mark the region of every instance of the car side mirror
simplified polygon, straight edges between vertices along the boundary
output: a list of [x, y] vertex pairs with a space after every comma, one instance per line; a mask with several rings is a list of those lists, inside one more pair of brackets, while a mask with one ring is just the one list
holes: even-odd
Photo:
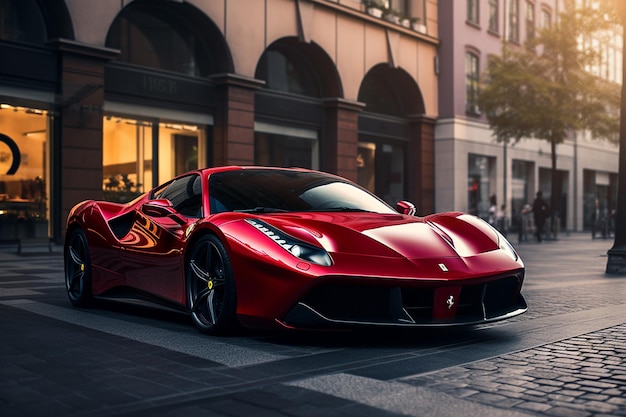
[[404, 201], [399, 201], [396, 205], [396, 209], [399, 213], [407, 215], [414, 216], [416, 213], [416, 208], [414, 204], [408, 201], [402, 200]]
[[172, 204], [169, 200], [165, 199], [154, 199], [156, 200], [151, 200], [146, 203], [142, 205], [142, 212], [147, 215], [153, 217], [159, 218], [160, 217], [167, 217], [171, 219], [177, 223], [184, 226], [187, 222], [187, 220], [178, 214], [175, 210]]

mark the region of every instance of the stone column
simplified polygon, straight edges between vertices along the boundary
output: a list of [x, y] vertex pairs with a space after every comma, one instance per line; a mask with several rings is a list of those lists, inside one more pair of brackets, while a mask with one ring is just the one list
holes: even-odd
[[215, 166], [226, 165], [250, 165], [254, 163], [254, 116], [255, 92], [264, 85], [263, 81], [231, 74], [220, 74], [212, 77], [217, 95], [215, 114], [213, 153]]
[[60, 70], [59, 90], [57, 95], [51, 158], [52, 186], [52, 234], [56, 241], [64, 237], [65, 221], [71, 207], [82, 200], [102, 198], [102, 161], [102, 137], [104, 94], [104, 75], [106, 62], [118, 55], [119, 51], [85, 44], [70, 40], [61, 39], [51, 42], [50, 46], [58, 51]]

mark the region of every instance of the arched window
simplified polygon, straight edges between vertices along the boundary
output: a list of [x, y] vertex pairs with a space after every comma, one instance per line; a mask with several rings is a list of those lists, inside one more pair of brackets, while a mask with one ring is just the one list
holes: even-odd
[[389, 75], [377, 68], [375, 68], [367, 74], [364, 80], [358, 95], [358, 101], [366, 104], [365, 111], [373, 113], [377, 113], [394, 116], [404, 116], [406, 112], [402, 97], [400, 93], [397, 89]]
[[269, 47], [262, 56], [258, 65], [255, 77], [266, 82], [265, 87], [269, 89], [312, 97], [318, 98], [322, 96], [320, 83], [306, 55], [298, 48], [292, 46], [287, 42], [280, 42]]
[[22, 0], [18, 1], [6, 0], [0, 0], [0, 40], [37, 44], [42, 45], [46, 40], [46, 26], [40, 8], [35, 0]]
[[364, 78], [358, 94], [358, 101], [366, 104], [364, 111], [359, 117], [359, 138], [357, 154], [357, 182], [392, 205], [405, 198], [407, 186], [407, 153], [410, 136], [408, 115], [424, 114], [424, 104], [419, 89], [410, 75], [400, 68], [393, 68], [386, 64], [379, 64], [371, 69]]
[[377, 65], [370, 70], [366, 75], [361, 85], [358, 96], [358, 101], [366, 104], [365, 112], [376, 113], [392, 116], [405, 117], [410, 114], [420, 114], [424, 113], [423, 103], [421, 93], [411, 78], [405, 71], [385, 65]]
[[193, 31], [185, 18], [166, 4], [162, 4], [137, 2], [136, 6], [132, 4], [120, 14], [112, 24], [107, 39], [107, 46], [121, 50], [118, 60], [141, 66], [157, 68], [193, 76], [204, 77], [213, 72], [213, 60], [211, 52], [201, 36]]

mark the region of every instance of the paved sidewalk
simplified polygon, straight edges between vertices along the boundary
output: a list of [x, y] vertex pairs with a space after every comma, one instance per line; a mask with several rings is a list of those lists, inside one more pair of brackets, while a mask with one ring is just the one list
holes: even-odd
[[[11, 306], [11, 298], [28, 298], [29, 282], [44, 294], [53, 285], [56, 292], [62, 290], [62, 248], [54, 245], [52, 254], [36, 251], [19, 256], [15, 247], [0, 247], [0, 289], [8, 301], [0, 306], [0, 329], [18, 340], [0, 342], [0, 416], [91, 415], [117, 415], [114, 409], [132, 415], [172, 416], [184, 414], [188, 417], [240, 415], [297, 416], [438, 416], [478, 415], [482, 417], [519, 416], [557, 416], [580, 417], [626, 416], [626, 313], [621, 324], [590, 332], [571, 337], [523, 350], [429, 372], [387, 379], [358, 376], [358, 372], [292, 375], [293, 369], [284, 370], [287, 375], [265, 385], [222, 394], [223, 388], [213, 388], [228, 381], [234, 386], [247, 383], [249, 377], [274, 378], [263, 374], [262, 367], [250, 367], [245, 370], [222, 366], [212, 361], [116, 336], [103, 336], [97, 331], [67, 324], [53, 318], [24, 314]], [[623, 309], [626, 292], [612, 290], [611, 282], [623, 286], [626, 276], [608, 276], [604, 271], [612, 239], [591, 239], [590, 234], [574, 233], [554, 241], [513, 243], [527, 264], [525, 289], [535, 295], [530, 311], [512, 321], [551, 320], [544, 306], [554, 306], [552, 314], [577, 314], [583, 318], [591, 304], [608, 309]], [[585, 294], [586, 304], [554, 292], [563, 280], [594, 289], [600, 281], [602, 289]], [[34, 317], [45, 324], [45, 330], [35, 334], [31, 328]], [[183, 395], [189, 395], [183, 409], [179, 403], [166, 403], [170, 397], [180, 401]], [[138, 408], [108, 408], [119, 404], [135, 404]], [[237, 341], [219, 340], [226, 346], [234, 348]]]

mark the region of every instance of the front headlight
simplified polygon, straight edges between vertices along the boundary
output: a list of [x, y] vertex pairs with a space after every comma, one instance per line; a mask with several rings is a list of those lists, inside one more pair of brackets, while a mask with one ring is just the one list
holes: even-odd
[[332, 262], [329, 255], [324, 249], [312, 246], [293, 237], [275, 228], [260, 220], [254, 219], [246, 219], [247, 222], [267, 236], [292, 255], [302, 260], [324, 266], [330, 266]]
[[520, 258], [508, 240], [502, 235], [498, 232], [498, 244], [501, 250], [502, 250], [506, 253], [515, 261], [516, 261]]
[[485, 224], [489, 226], [496, 234], [499, 248], [512, 258], [514, 261], [518, 261], [519, 257], [517, 253], [513, 247], [507, 239], [493, 226], [489, 223], [483, 220]]

